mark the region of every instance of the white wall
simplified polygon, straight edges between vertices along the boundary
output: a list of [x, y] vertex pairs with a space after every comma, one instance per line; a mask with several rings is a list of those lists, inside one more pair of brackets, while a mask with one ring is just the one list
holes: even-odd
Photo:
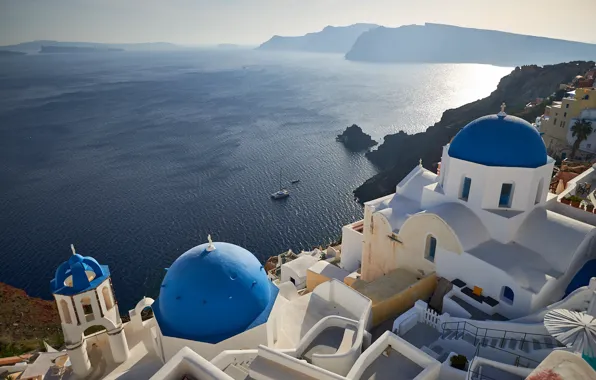
[[267, 344], [267, 324], [260, 325], [228, 339], [216, 344], [212, 344], [194, 341], [171, 337], [164, 336], [159, 328], [158, 331], [159, 337], [160, 338], [164, 356], [163, 360], [168, 361], [179, 351], [184, 347], [188, 347], [209, 361], [225, 350], [238, 349], [253, 349], [262, 344]]
[[[448, 173], [445, 174], [443, 187], [445, 194], [446, 200], [465, 204], [477, 214], [484, 223], [493, 238], [504, 243], [511, 241], [519, 225], [509, 228], [503, 227], [513, 222], [511, 219], [500, 217], [487, 219], [486, 213], [479, 212], [483, 210], [497, 210], [501, 212], [507, 210], [511, 213], [531, 211], [537, 206], [545, 204], [554, 163], [550, 158], [548, 163], [536, 169], [528, 168], [493, 167], [481, 165], [450, 157], [445, 149], [441, 165], [448, 167]], [[510, 207], [499, 207], [499, 201], [501, 189], [504, 183], [513, 183], [513, 189]], [[465, 177], [471, 178], [471, 186], [467, 202], [460, 199], [463, 183]], [[539, 204], [534, 203], [540, 189]], [[542, 186], [539, 185], [542, 179]]]
[[[532, 311], [532, 293], [520, 287], [509, 274], [467, 253], [458, 254], [438, 248], [435, 258], [438, 275], [451, 281], [457, 278], [467, 283], [466, 286], [472, 289], [477, 286], [483, 289], [483, 295], [490, 296], [499, 302], [499, 312], [505, 316], [511, 318], [516, 318], [527, 314]], [[508, 286], [514, 291], [514, 301], [512, 305], [508, 305], [500, 299], [502, 288], [504, 286]]]
[[353, 224], [342, 227], [341, 259], [340, 266], [344, 269], [350, 272], [356, 271], [360, 266], [361, 260], [362, 260], [363, 244], [364, 235], [351, 227], [360, 223], [364, 224], [364, 219]]
[[352, 314], [354, 320], [369, 319], [363, 321], [365, 325], [365, 329], [368, 330], [372, 321], [370, 317], [372, 306], [372, 301], [343, 283], [335, 279], [333, 279], [319, 285], [314, 289], [313, 294], [323, 299], [328, 302], [337, 304], [342, 306], [344, 309]]

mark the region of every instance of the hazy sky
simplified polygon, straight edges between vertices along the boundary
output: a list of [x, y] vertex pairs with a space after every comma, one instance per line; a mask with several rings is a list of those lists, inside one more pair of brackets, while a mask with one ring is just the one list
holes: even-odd
[[111, 42], [148, 42], [163, 41], [184, 44], [209, 44], [226, 42], [244, 44], [259, 44], [274, 35], [299, 35], [322, 29], [325, 25], [346, 25], [359, 22], [368, 22], [391, 26], [433, 22], [507, 31], [596, 43], [596, 0], [359, 0], [0, 0], [0, 45], [39, 39], [49, 39], [66, 41]]

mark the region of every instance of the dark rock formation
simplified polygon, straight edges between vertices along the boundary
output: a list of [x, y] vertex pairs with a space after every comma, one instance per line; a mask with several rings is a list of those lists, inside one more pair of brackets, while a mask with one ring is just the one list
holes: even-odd
[[579, 62], [578, 61], [540, 67], [535, 65], [518, 67], [508, 75], [502, 78], [495, 91], [485, 98], [465, 105], [456, 109], [451, 109], [444, 112], [440, 121], [423, 132], [411, 135], [402, 132], [386, 136], [383, 143], [375, 150], [367, 153], [367, 157], [383, 171], [368, 180], [354, 191], [355, 197], [362, 203], [394, 192], [396, 184], [422, 159], [426, 169], [435, 171], [442, 154], [442, 147], [450, 141], [461, 128], [471, 121], [484, 115], [498, 113], [502, 102], [507, 102], [507, 112], [533, 122], [541, 110], [529, 109], [525, 111], [524, 106], [528, 100], [540, 97], [545, 98], [557, 91], [560, 83], [567, 83], [577, 75], [582, 74], [594, 66], [594, 62]]
[[428, 23], [424, 25], [410, 25], [393, 28], [380, 27], [364, 32], [355, 42], [353, 48], [345, 55], [348, 60], [379, 62], [419, 62], [442, 63], [479, 63], [509, 66], [523, 65], [531, 63], [550, 64], [564, 61], [593, 59], [596, 54], [596, 45], [541, 37], [529, 36], [498, 31], [466, 28], [454, 26]]
[[364, 151], [378, 144], [372, 139], [370, 135], [364, 133], [360, 127], [355, 124], [351, 126], [347, 127], [345, 131], [341, 134], [336, 137], [336, 140], [343, 143], [346, 148], [352, 151]]
[[321, 32], [310, 33], [303, 36], [290, 37], [274, 36], [269, 40], [259, 46], [257, 49], [262, 50], [284, 50], [303, 51], [325, 53], [341, 53], [345, 54], [352, 46], [356, 40], [362, 33], [378, 26], [374, 24], [356, 24], [348, 26], [340, 27], [327, 26]]

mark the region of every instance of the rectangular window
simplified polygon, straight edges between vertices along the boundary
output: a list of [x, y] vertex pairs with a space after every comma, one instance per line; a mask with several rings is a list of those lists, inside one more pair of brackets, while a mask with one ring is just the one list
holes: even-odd
[[499, 207], [505, 207], [507, 208], [511, 206], [512, 195], [513, 189], [513, 184], [503, 184], [501, 190], [499, 201]]
[[565, 118], [567, 116], [567, 112], [565, 112], [564, 115]]
[[587, 148], [591, 148], [591, 144], [587, 144]]
[[554, 124], [556, 125], [557, 121], [556, 117], [554, 120]]
[[565, 108], [569, 108], [569, 104], [567, 103]]
[[465, 177], [463, 181], [460, 199], [467, 201], [468, 200], [471, 184], [471, 179], [467, 177]]
[[435, 258], [437, 242], [437, 239], [430, 235], [427, 238], [427, 243], [426, 252], [425, 256], [428, 261], [434, 262]]

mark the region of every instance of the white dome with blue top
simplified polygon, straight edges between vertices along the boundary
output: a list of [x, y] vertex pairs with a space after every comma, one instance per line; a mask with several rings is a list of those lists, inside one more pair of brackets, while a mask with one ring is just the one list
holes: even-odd
[[521, 118], [507, 115], [503, 112], [496, 115], [491, 115], [479, 118], [466, 125], [454, 138], [450, 144], [448, 153], [451, 157], [487, 166], [504, 167], [537, 168], [547, 163], [547, 154], [545, 145], [538, 131], [529, 123]]
[[269, 279], [262, 265], [252, 253], [241, 247], [228, 243], [216, 242], [203, 244], [189, 250], [179, 257], [168, 270], [162, 283], [159, 296], [152, 307], [163, 335], [214, 344], [262, 324], [267, 321], [279, 290]]

